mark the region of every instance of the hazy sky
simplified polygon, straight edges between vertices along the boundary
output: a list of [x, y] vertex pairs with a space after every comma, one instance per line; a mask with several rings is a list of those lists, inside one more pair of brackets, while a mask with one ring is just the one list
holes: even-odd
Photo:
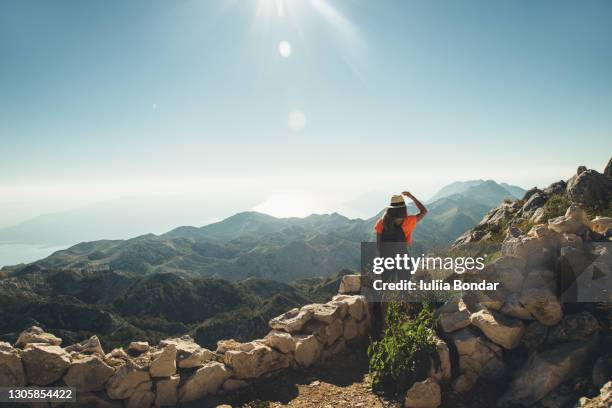
[[411, 190], [426, 197], [448, 181], [489, 177], [529, 187], [569, 177], [580, 163], [601, 171], [612, 152], [612, 1], [334, 1], [316, 0], [128, 1], [9, 1], [0, 1], [0, 201], [17, 203], [44, 202], [36, 212], [127, 195], [208, 192], [254, 194], [273, 197], [272, 207], [282, 208], [299, 192], [305, 210], [334, 210], [314, 203], [320, 196], [334, 196], [337, 202], [374, 190]]

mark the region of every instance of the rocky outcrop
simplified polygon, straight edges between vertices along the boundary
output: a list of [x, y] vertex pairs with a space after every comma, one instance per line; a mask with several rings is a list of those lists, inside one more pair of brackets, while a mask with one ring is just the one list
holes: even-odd
[[474, 326], [479, 328], [489, 339], [507, 349], [513, 349], [519, 345], [525, 330], [525, 326], [521, 320], [509, 318], [500, 313], [483, 309], [470, 315], [470, 321]]
[[77, 392], [84, 392], [99, 391], [103, 390], [107, 380], [115, 373], [114, 369], [108, 365], [98, 356], [77, 356], [72, 362], [66, 374], [63, 379], [67, 386], [76, 388]]
[[58, 346], [62, 343], [62, 339], [57, 337], [50, 333], [45, 332], [43, 329], [37, 326], [33, 326], [21, 333], [15, 345], [16, 347], [25, 348], [27, 344], [31, 343], [50, 344], [48, 345]]
[[591, 398], [581, 397], [575, 408], [608, 408], [612, 406], [612, 381], [608, 381], [601, 389], [598, 396]]
[[232, 374], [224, 364], [216, 362], [209, 362], [199, 369], [180, 387], [178, 397], [179, 401], [182, 402], [194, 401], [207, 395], [215, 393]]

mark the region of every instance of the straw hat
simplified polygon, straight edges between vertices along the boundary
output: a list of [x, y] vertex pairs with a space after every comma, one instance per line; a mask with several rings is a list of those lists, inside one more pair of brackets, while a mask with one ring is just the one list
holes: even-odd
[[393, 195], [391, 198], [390, 205], [389, 204], [388, 208], [395, 208], [402, 207], [406, 207], [405, 201], [401, 195]]

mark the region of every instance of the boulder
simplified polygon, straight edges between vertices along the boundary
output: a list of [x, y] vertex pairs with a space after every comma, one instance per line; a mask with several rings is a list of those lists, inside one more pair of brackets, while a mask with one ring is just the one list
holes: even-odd
[[313, 313], [313, 317], [315, 320], [323, 322], [328, 324], [343, 318], [347, 314], [348, 306], [345, 302], [333, 301], [325, 304], [312, 304], [303, 306], [301, 310], [304, 311], [311, 310]]
[[295, 333], [300, 331], [309, 320], [313, 317], [314, 313], [312, 309], [306, 309], [302, 308], [302, 310], [295, 308], [281, 315], [270, 320], [269, 325], [272, 329], [284, 331], [290, 333]]
[[555, 259], [562, 240], [562, 235], [543, 226], [536, 226], [527, 235], [523, 235], [519, 237], [509, 237], [503, 241], [501, 250], [503, 255], [510, 255], [524, 258], [528, 266], [543, 265], [550, 262]]
[[131, 342], [128, 347], [127, 351], [129, 355], [135, 354], [133, 355], [138, 355], [145, 352], [149, 350], [150, 346], [148, 342], [144, 341], [139, 341], [137, 342]]
[[137, 390], [140, 391], [151, 388], [151, 378], [149, 372], [138, 367], [130, 363], [128, 363], [119, 368], [114, 375], [110, 377], [106, 384], [106, 391], [108, 396], [112, 399], [129, 399]]
[[222, 387], [223, 391], [230, 393], [248, 387], [249, 384], [246, 381], [229, 378], [224, 382]]
[[321, 354], [322, 349], [322, 345], [317, 339], [315, 335], [312, 334], [308, 335], [295, 335], [296, 347], [294, 357], [296, 362], [303, 367], [308, 367], [318, 360]]
[[27, 381], [21, 358], [18, 350], [13, 348], [7, 343], [0, 343], [0, 387], [22, 387], [26, 385]]
[[43, 329], [37, 326], [33, 326], [28, 329], [22, 332], [19, 337], [15, 345], [18, 347], [25, 348], [26, 345], [30, 343], [39, 343], [52, 345], [57, 346], [61, 345], [62, 339], [57, 337], [50, 333], [45, 332]]
[[487, 309], [483, 309], [469, 316], [472, 324], [480, 329], [489, 339], [507, 349], [513, 349], [519, 345], [525, 330], [525, 326], [520, 320], [509, 318], [499, 313]]
[[534, 319], [530, 312], [520, 303], [518, 294], [512, 292], [506, 299], [500, 311], [505, 315], [525, 320], [532, 320]]
[[99, 391], [103, 390], [106, 382], [114, 373], [114, 369], [105, 363], [101, 358], [96, 355], [90, 356], [79, 356], [74, 358], [67, 372], [63, 378], [66, 385], [76, 388], [77, 392], [86, 392]]
[[362, 319], [367, 312], [367, 302], [365, 296], [359, 295], [337, 295], [333, 297], [333, 301], [340, 301], [346, 303], [348, 306], [348, 312], [352, 318], [358, 321]]
[[470, 325], [470, 313], [465, 304], [460, 300], [459, 307], [460, 308], [456, 311], [448, 313], [441, 313], [439, 316], [439, 322], [441, 327], [444, 332], [449, 333], [459, 330], [466, 327]]
[[160, 351], [151, 354], [152, 361], [149, 370], [151, 377], [169, 377], [176, 373], [176, 359], [177, 353], [175, 344], [169, 344]]
[[612, 179], [594, 170], [586, 170], [571, 178], [568, 182], [566, 189], [567, 194], [572, 201], [580, 204], [588, 208], [607, 208], [612, 200]]
[[242, 343], [237, 341], [233, 339], [226, 340], [219, 340], [217, 343], [217, 347], [216, 352], [222, 354], [226, 353], [226, 352], [231, 350], [244, 351], [250, 351], [255, 347], [255, 343], [251, 342], [247, 343]]
[[341, 280], [338, 293], [342, 294], [359, 293], [361, 290], [361, 275], [357, 274], [353, 274], [351, 275], [344, 275]]
[[160, 341], [160, 347], [164, 347], [172, 343], [176, 347], [177, 359], [177, 364], [179, 368], [188, 368], [201, 367], [207, 362], [214, 360], [214, 353], [211, 351], [200, 346], [188, 335], [185, 335], [179, 338], [171, 338]]
[[588, 358], [590, 353], [598, 345], [598, 336], [594, 335], [587, 343], [582, 341], [563, 344], [554, 349], [550, 349], [540, 353], [533, 353], [527, 362], [514, 379], [498, 403], [499, 407], [530, 406], [541, 399], [560, 384], [569, 379], [579, 371]]
[[585, 311], [576, 314], [566, 315], [559, 324], [553, 327], [549, 331], [547, 341], [548, 344], [555, 344], [580, 340], [584, 340], [590, 337], [601, 329], [601, 327], [598, 321], [591, 313]]
[[[224, 364], [217, 362], [209, 362], [195, 372], [179, 389], [178, 399], [182, 403], [199, 399], [207, 395], [216, 393], [222, 385], [232, 374]], [[231, 353], [232, 351], [227, 352]]]
[[478, 380], [478, 376], [473, 371], [467, 370], [459, 375], [453, 382], [452, 386], [454, 391], [460, 394], [466, 393], [471, 390]]
[[264, 339], [264, 343], [268, 346], [274, 349], [286, 354], [295, 351], [295, 341], [291, 334], [285, 332], [275, 331], [271, 331]]
[[124, 405], [127, 408], [150, 408], [155, 400], [155, 395], [150, 388], [150, 384], [142, 384], [126, 401]]
[[561, 320], [563, 315], [562, 311], [561, 304], [555, 293], [556, 287], [556, 275], [551, 271], [546, 269], [536, 268], [528, 273], [518, 300], [539, 322], [547, 326], [552, 326], [556, 324]]
[[88, 339], [82, 342], [71, 345], [64, 349], [69, 353], [75, 352], [81, 354], [96, 354], [103, 357], [105, 354], [101, 345], [100, 341], [98, 337], [94, 335]]
[[599, 234], [606, 235], [608, 231], [612, 229], [612, 217], [608, 217], [596, 216], [591, 222], [591, 229]]
[[612, 405], [612, 381], [608, 381], [601, 389], [599, 395], [595, 397], [591, 398], [581, 397], [575, 408], [610, 408]]
[[324, 326], [324, 336], [326, 344], [331, 345], [342, 335], [343, 331], [343, 320], [335, 320], [332, 322]]
[[571, 205], [567, 210], [565, 215], [548, 220], [548, 228], [556, 232], [563, 234], [573, 234], [580, 235], [585, 233], [589, 227], [589, 222], [586, 213], [579, 207]]
[[232, 369], [235, 378], [241, 379], [256, 378], [270, 372], [289, 367], [292, 359], [290, 355], [282, 354], [263, 344], [259, 343], [255, 343], [253, 349], [249, 351], [228, 350], [224, 355], [224, 361], [226, 365]]
[[70, 365], [71, 361], [70, 355], [58, 346], [46, 344], [28, 343], [21, 354], [23, 362], [29, 383], [41, 386], [47, 385], [59, 380], [66, 371]]
[[178, 386], [180, 381], [180, 377], [177, 373], [168, 378], [161, 379], [156, 382], [156, 390], [155, 407], [176, 406], [178, 399]]
[[479, 336], [468, 329], [463, 329], [452, 334], [451, 337], [455, 345], [459, 358], [459, 367], [461, 372], [471, 371], [480, 376], [484, 376], [491, 380], [496, 380], [501, 378], [505, 372], [505, 366], [502, 359], [503, 354], [501, 348], [495, 344]]
[[407, 392], [404, 403], [404, 407], [411, 408], [438, 408], [441, 404], [441, 395], [440, 388], [436, 381], [429, 378], [420, 382], [415, 382]]

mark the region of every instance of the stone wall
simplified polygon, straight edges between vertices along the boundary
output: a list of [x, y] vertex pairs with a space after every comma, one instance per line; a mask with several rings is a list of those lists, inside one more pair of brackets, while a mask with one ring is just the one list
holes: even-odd
[[120, 348], [105, 353], [97, 337], [93, 337], [83, 342], [62, 348], [60, 339], [38, 327], [32, 327], [21, 334], [15, 345], [0, 341], [0, 386], [67, 386], [76, 387], [79, 407], [116, 407], [143, 408], [169, 406], [200, 399], [211, 394], [226, 394], [248, 386], [251, 382], [281, 373], [283, 369], [307, 367], [343, 351], [348, 344], [366, 336], [371, 328], [372, 320], [371, 311], [363, 295], [349, 294], [348, 284], [359, 276], [349, 276], [337, 296], [325, 304], [311, 304], [291, 310], [269, 321], [272, 330], [263, 338], [244, 343], [228, 340], [219, 341], [215, 351], [202, 348], [189, 336], [165, 339], [153, 347], [146, 342], [132, 342], [126, 349]]

